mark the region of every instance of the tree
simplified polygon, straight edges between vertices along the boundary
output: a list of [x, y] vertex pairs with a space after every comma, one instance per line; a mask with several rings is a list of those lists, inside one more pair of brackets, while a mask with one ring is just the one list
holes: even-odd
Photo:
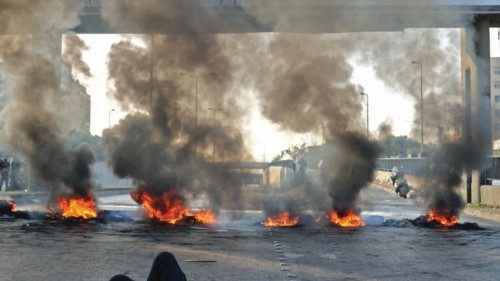
[[382, 150], [381, 157], [405, 157], [409, 154], [418, 154], [420, 151], [420, 143], [416, 141], [405, 136], [399, 136], [387, 135], [380, 141], [380, 145]]
[[304, 157], [306, 144], [304, 143], [301, 145], [296, 145], [284, 150], [279, 154], [273, 158], [272, 162], [283, 160], [284, 157], [287, 156], [295, 162], [298, 162]]

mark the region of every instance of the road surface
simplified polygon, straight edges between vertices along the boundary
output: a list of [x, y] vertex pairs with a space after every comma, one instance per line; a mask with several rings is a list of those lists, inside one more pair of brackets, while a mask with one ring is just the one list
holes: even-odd
[[124, 273], [135, 280], [145, 280], [153, 259], [158, 252], [168, 250], [175, 255], [189, 280], [438, 280], [500, 280], [500, 224], [463, 217], [463, 221], [477, 222], [487, 230], [467, 231], [386, 226], [380, 224], [381, 217], [388, 219], [414, 218], [425, 212], [425, 206], [412, 200], [399, 198], [394, 195], [375, 188], [370, 188], [361, 193], [360, 206], [368, 226], [360, 229], [350, 230], [333, 228], [326, 225], [315, 225], [286, 229], [267, 229], [259, 225], [264, 216], [259, 212], [222, 213], [220, 226], [210, 228], [192, 227], [175, 227], [153, 224], [142, 219], [132, 201], [124, 194], [105, 194], [100, 197], [101, 207], [124, 211], [131, 220], [102, 223], [90, 222], [78, 223], [48, 222], [41, 220], [14, 220], [6, 217], [0, 218], [0, 280], [107, 280], [115, 274]]

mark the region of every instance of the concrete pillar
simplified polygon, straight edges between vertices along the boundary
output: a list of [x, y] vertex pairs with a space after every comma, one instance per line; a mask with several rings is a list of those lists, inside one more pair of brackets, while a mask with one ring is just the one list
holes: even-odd
[[490, 20], [489, 16], [477, 16], [474, 23], [461, 31], [461, 83], [464, 118], [464, 124], [462, 136], [465, 142], [474, 153], [468, 161], [473, 164], [465, 173], [463, 182], [464, 192], [467, 202], [480, 203], [481, 170], [484, 156], [490, 154], [492, 146], [491, 140], [490, 83], [490, 43], [489, 36]]

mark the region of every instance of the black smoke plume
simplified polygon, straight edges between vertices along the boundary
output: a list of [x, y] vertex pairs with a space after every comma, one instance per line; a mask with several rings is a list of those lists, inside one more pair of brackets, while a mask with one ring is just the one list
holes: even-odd
[[7, 77], [17, 77], [9, 81], [9, 91], [11, 95], [9, 102], [2, 111], [3, 137], [11, 148], [27, 157], [36, 175], [51, 188], [53, 198], [62, 195], [87, 197], [91, 195], [92, 188], [90, 166], [94, 161], [94, 154], [88, 145], [81, 145], [72, 151], [64, 141], [62, 127], [62, 116], [58, 115], [54, 108], [62, 94], [54, 63], [42, 54], [34, 51], [31, 47], [32, 42], [30, 38], [15, 36], [9, 36], [0, 40], [0, 56], [4, 61]]
[[[233, 92], [233, 65], [223, 51], [222, 43], [217, 36], [205, 35], [157, 35], [142, 37], [147, 44], [145, 48], [126, 40], [113, 45], [109, 57], [109, 73], [115, 89], [109, 93], [123, 108], [131, 113], [115, 127], [105, 130], [103, 134], [104, 142], [109, 154], [109, 163], [118, 177], [135, 179], [137, 186], [157, 194], [174, 189], [202, 189], [207, 191], [213, 205], [218, 206], [228, 202], [232, 204], [239, 201], [239, 182], [226, 172], [209, 163], [213, 160], [217, 162], [250, 159], [240, 127], [245, 112], [239, 95]], [[196, 121], [196, 82], [198, 86], [198, 118]], [[213, 122], [213, 112], [209, 108], [217, 108], [215, 129]]]
[[[73, 28], [79, 24], [78, 13], [79, 15], [79, 1], [63, 1], [55, 0], [2, 0], [0, 3], [0, 34], [23, 34], [27, 35], [32, 34], [43, 34], [47, 35], [48, 33], [61, 34]], [[50, 42], [45, 42], [49, 44]]]
[[329, 186], [330, 186], [329, 193], [332, 199], [332, 204], [333, 208], [342, 213], [348, 210], [356, 210], [356, 200], [359, 192], [369, 184], [372, 180], [373, 174], [376, 167], [376, 162], [380, 153], [379, 148], [376, 142], [369, 140], [366, 136], [359, 133], [349, 133], [338, 135], [332, 144], [325, 164], [328, 168], [327, 173], [330, 179]]
[[468, 161], [472, 161], [472, 151], [468, 151], [464, 145], [459, 143], [443, 143], [439, 149], [430, 155], [427, 167], [418, 174], [425, 179], [425, 196], [427, 199], [430, 210], [438, 210], [442, 214], [458, 216], [460, 212], [465, 206], [464, 201], [456, 189], [460, 186], [462, 174], [467, 165]]
[[377, 132], [378, 134], [378, 138], [379, 140], [383, 140], [391, 136], [392, 136], [393, 128], [393, 122], [395, 122], [391, 119], [389, 119], [379, 124]]
[[[346, 36], [339, 37], [337, 41], [322, 35], [273, 35], [268, 43], [265, 68], [254, 72], [259, 73], [255, 87], [259, 94], [263, 115], [283, 128], [296, 132], [304, 133], [310, 131], [323, 136], [326, 143], [323, 152], [323, 169], [328, 179], [327, 183], [331, 201], [330, 207], [342, 211], [355, 208], [355, 202], [360, 190], [368, 185], [372, 178], [378, 153], [378, 145], [361, 132], [363, 128], [361, 117], [362, 111], [362, 88], [349, 82], [352, 74], [352, 68], [348, 62], [349, 53], [345, 54], [340, 50], [353, 43]], [[325, 202], [311, 202], [313, 208], [322, 208]], [[319, 196], [310, 196], [310, 198], [322, 198]], [[330, 51], [333, 47], [337, 51]]]
[[277, 194], [268, 194], [267, 196], [263, 197], [262, 201], [263, 211], [267, 217], [272, 216], [277, 216], [285, 212], [287, 212], [293, 217], [300, 215], [301, 208], [297, 206], [297, 202], [283, 195]]
[[[411, 29], [401, 33], [379, 33], [364, 35], [355, 35], [364, 42], [359, 45], [364, 47], [359, 50], [359, 62], [373, 67], [376, 76], [380, 79], [390, 88], [395, 91], [411, 97], [415, 103], [415, 109], [413, 127], [410, 135], [416, 139], [420, 139], [421, 131], [421, 92], [420, 65], [422, 65], [422, 84], [424, 108], [424, 138], [425, 142], [436, 141], [441, 136], [456, 138], [460, 132], [461, 117], [460, 72], [460, 45], [459, 41], [460, 35], [458, 29]], [[412, 120], [409, 115], [407, 121]]]
[[[457, 109], [460, 101], [458, 62], [458, 31], [407, 30], [403, 33], [340, 35], [327, 41], [327, 36], [295, 35], [271, 35], [269, 39], [249, 43], [249, 54], [259, 53], [262, 60], [251, 58], [247, 60], [247, 72], [253, 74], [244, 82], [255, 82], [253, 87], [259, 92], [263, 115], [284, 128], [297, 132], [313, 131], [324, 136], [325, 142], [341, 147], [351, 133], [362, 139], [357, 132], [360, 128], [361, 105], [359, 97], [360, 88], [347, 82], [352, 72], [347, 60], [359, 56], [357, 61], [373, 66], [377, 76], [391, 88], [413, 97], [416, 103], [415, 125], [411, 135], [419, 136], [420, 124], [419, 73], [418, 65], [409, 63], [413, 60], [421, 62], [423, 66], [425, 117], [426, 141], [458, 135], [457, 125], [460, 119]], [[112, 26], [134, 26], [141, 30], [187, 33], [196, 33], [205, 28], [200, 23], [212, 21], [216, 16], [204, 6], [172, 1], [149, 1], [143, 5], [137, 5], [132, 1], [122, 1], [115, 6], [106, 10], [104, 14]], [[353, 22], [352, 17], [340, 13], [333, 20], [331, 16], [326, 18], [315, 17], [315, 7], [310, 10], [297, 5], [304, 23], [302, 31], [317, 31], [329, 24], [339, 31], [364, 26], [377, 18], [361, 17]], [[290, 30], [290, 19], [293, 14], [281, 10], [283, 5], [268, 5], [264, 3], [249, 3], [242, 8], [259, 24], [278, 31]], [[434, 22], [438, 25], [450, 22], [471, 21], [469, 16], [462, 17], [459, 13], [445, 15], [426, 12], [427, 7], [419, 4], [409, 4], [405, 7], [410, 14], [387, 25], [402, 30], [418, 18], [425, 17], [428, 22]], [[329, 171], [335, 176], [350, 175], [349, 163], [341, 163], [338, 169], [344, 172]], [[194, 10], [200, 15], [200, 21], [194, 21], [178, 15]], [[360, 141], [361, 147], [347, 146], [348, 150], [360, 150], [367, 144], [372, 152], [376, 151], [375, 147]], [[130, 11], [130, 21], [120, 20]], [[453, 113], [445, 112], [441, 108], [454, 108]], [[366, 158], [366, 166], [370, 167], [373, 159]], [[349, 181], [340, 179], [331, 181], [337, 184]], [[442, 47], [443, 37], [450, 42]], [[359, 186], [359, 182], [348, 185]], [[360, 176], [364, 180], [370, 177]]]
[[74, 34], [64, 35], [64, 51], [62, 57], [63, 60], [85, 76], [88, 77], [92, 76], [89, 67], [86, 62], [83, 61], [82, 57], [82, 53], [88, 49], [88, 47], [84, 41], [77, 35]]
[[78, 14], [77, 3], [72, 1], [64, 3], [60, 1], [14, 1], [6, 0], [0, 2], [0, 34], [33, 34], [31, 35], [9, 35], [0, 37], [0, 57], [3, 61], [7, 79], [6, 83], [9, 100], [1, 112], [2, 136], [11, 149], [27, 157], [33, 172], [47, 186], [52, 190], [51, 199], [61, 196], [72, 196], [89, 197], [93, 196], [91, 191], [92, 185], [90, 166], [94, 161], [94, 155], [89, 146], [83, 144], [74, 149], [70, 148], [64, 138], [64, 118], [59, 114], [63, 92], [60, 88], [60, 50], [56, 41], [61, 39], [61, 34], [78, 25]]

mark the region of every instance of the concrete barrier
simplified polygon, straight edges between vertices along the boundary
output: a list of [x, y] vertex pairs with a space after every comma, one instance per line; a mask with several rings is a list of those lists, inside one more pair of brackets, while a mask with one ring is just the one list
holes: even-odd
[[480, 187], [481, 197], [481, 203], [487, 205], [495, 207], [500, 207], [500, 186], [483, 185]]

